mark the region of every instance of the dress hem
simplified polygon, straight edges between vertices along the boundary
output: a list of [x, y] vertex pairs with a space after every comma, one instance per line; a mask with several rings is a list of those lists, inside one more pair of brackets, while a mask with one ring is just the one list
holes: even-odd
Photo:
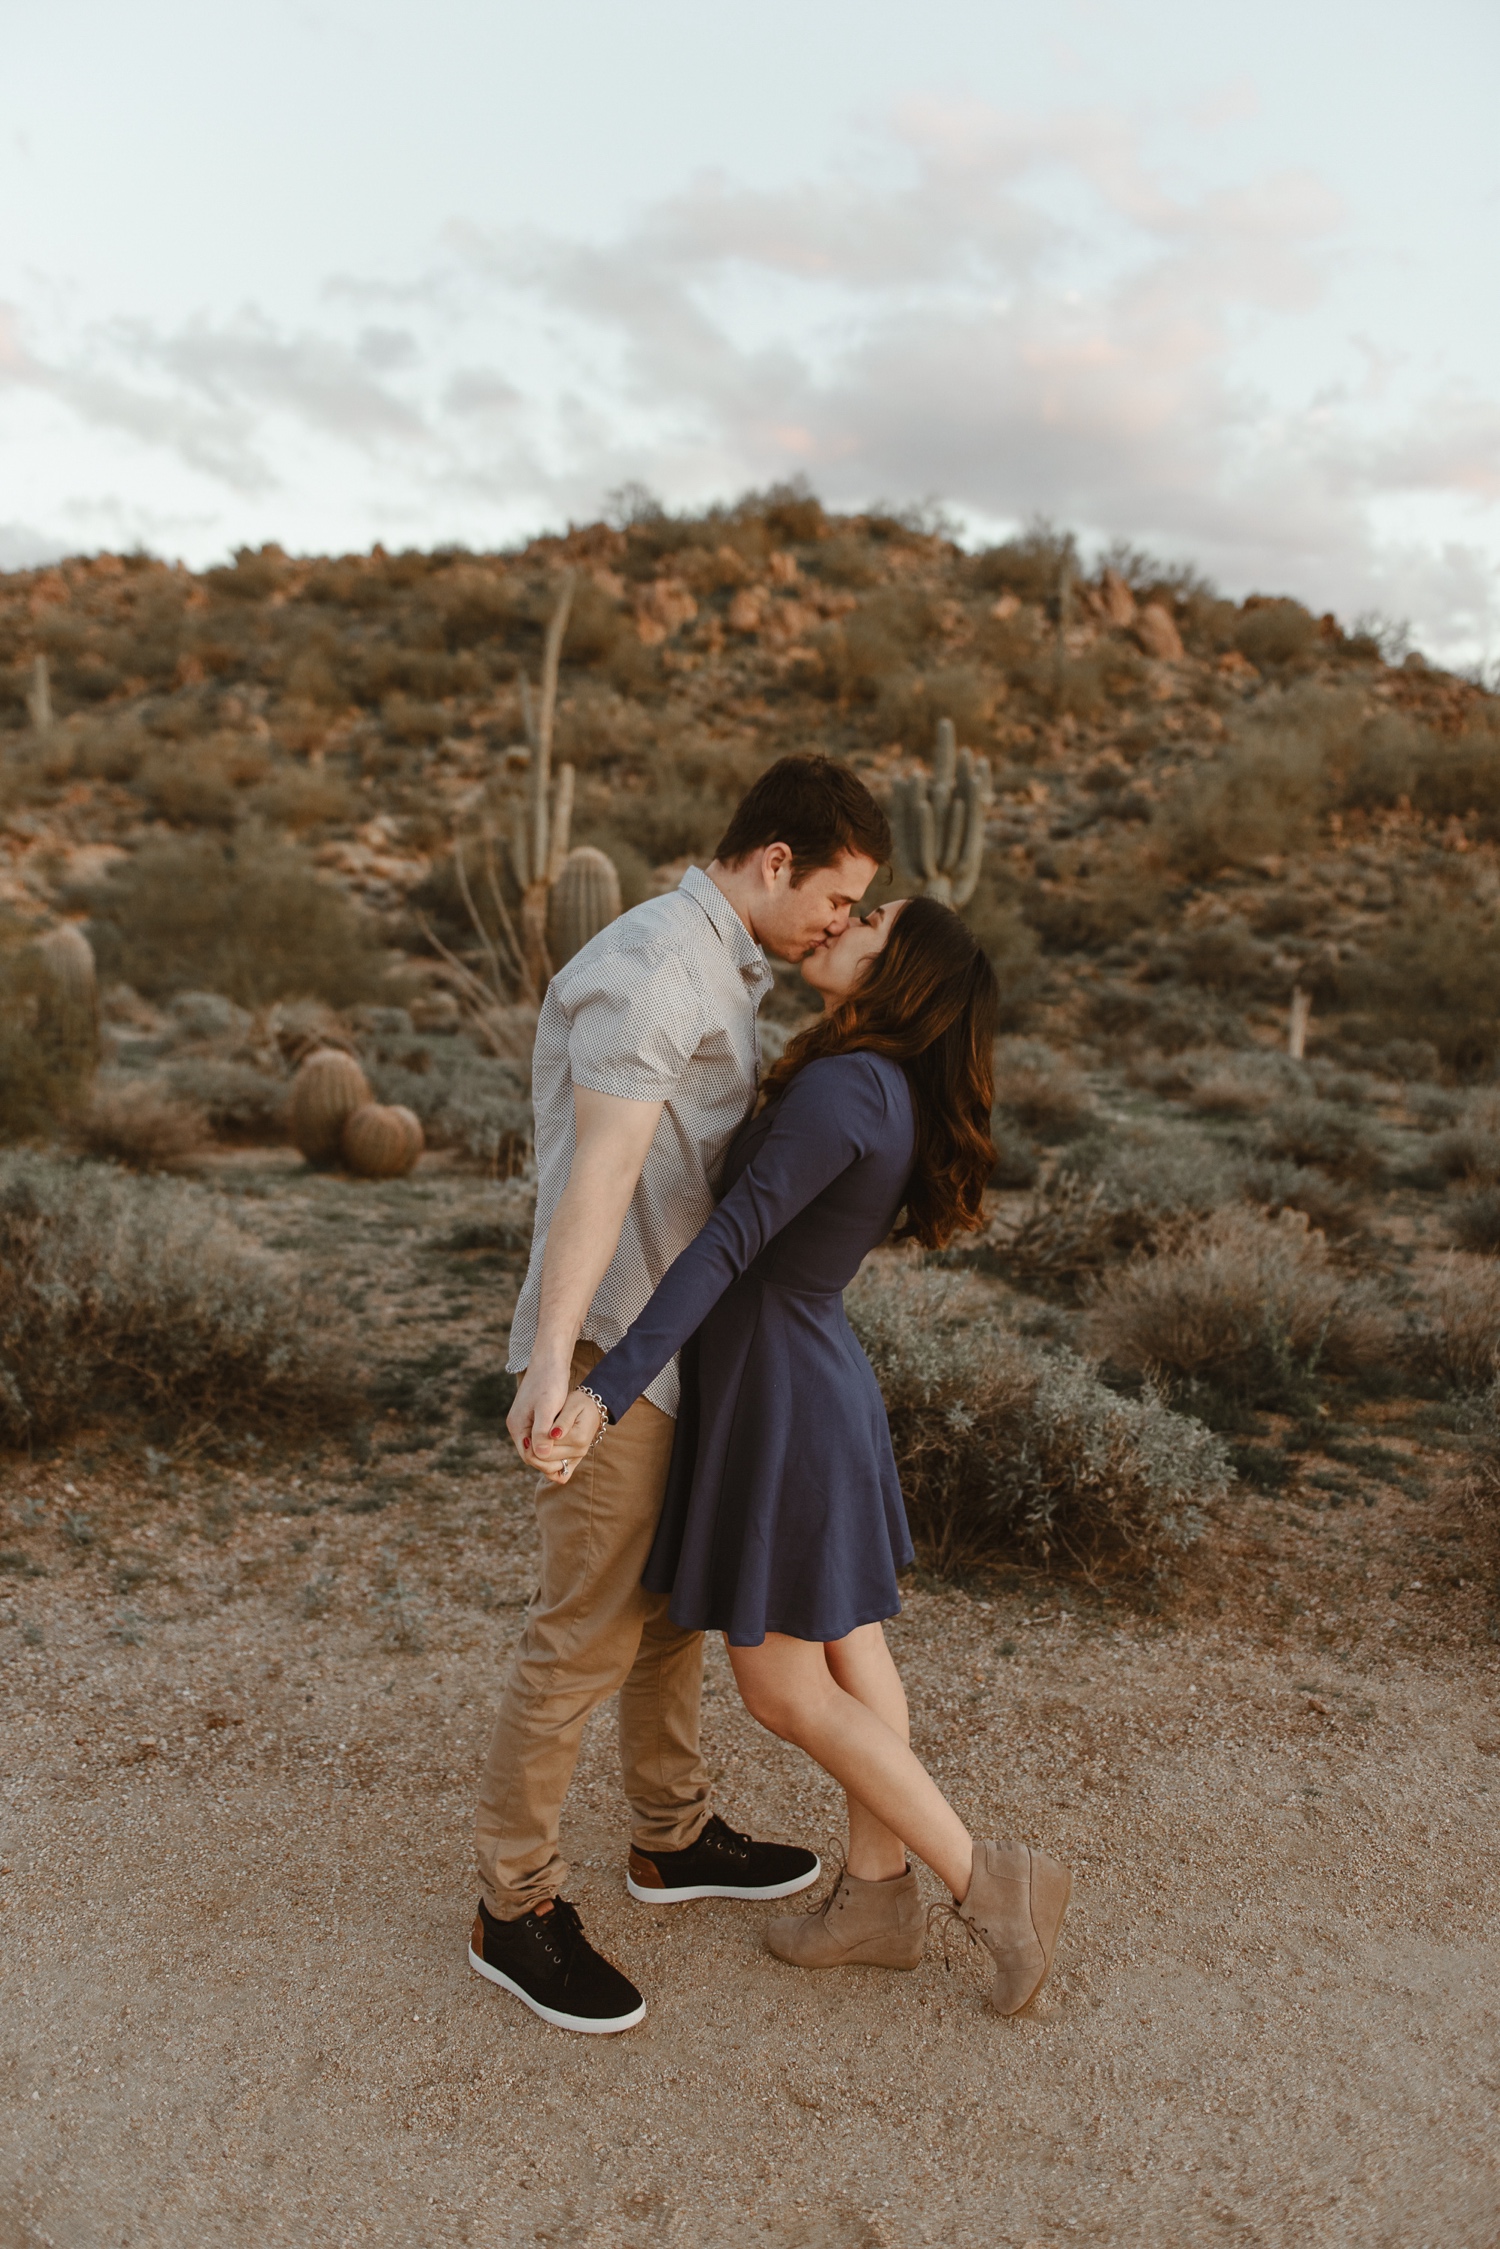
[[758, 1640], [737, 1636], [730, 1625], [712, 1618], [702, 1623], [684, 1621], [672, 1610], [670, 1619], [679, 1629], [721, 1632], [731, 1647], [758, 1647], [771, 1634], [818, 1644], [833, 1644], [868, 1624], [886, 1622], [903, 1613], [899, 1597], [894, 1608], [883, 1607], [867, 1615], [857, 1616], [837, 1631], [794, 1630], [788, 1625], [767, 1619]]

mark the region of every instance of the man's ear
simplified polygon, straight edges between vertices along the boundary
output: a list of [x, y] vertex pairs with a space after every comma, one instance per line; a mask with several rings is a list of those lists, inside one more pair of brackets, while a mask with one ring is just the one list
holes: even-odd
[[768, 888], [773, 887], [781, 871], [792, 863], [794, 855], [790, 847], [784, 843], [775, 842], [765, 848], [762, 861], [763, 878]]

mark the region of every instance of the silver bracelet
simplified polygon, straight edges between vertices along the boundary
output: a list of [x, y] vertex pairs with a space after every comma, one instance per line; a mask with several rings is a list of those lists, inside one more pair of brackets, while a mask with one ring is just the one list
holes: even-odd
[[578, 1388], [582, 1394], [595, 1404], [601, 1414], [601, 1423], [590, 1448], [592, 1450], [600, 1443], [611, 1423], [612, 1418], [608, 1407], [598, 1393], [584, 1384], [579, 1384]]

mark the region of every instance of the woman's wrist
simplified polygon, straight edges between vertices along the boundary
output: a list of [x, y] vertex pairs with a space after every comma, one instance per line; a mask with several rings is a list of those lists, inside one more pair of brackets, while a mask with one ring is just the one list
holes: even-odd
[[592, 1442], [596, 1446], [600, 1442], [613, 1421], [613, 1417], [607, 1404], [597, 1391], [585, 1384], [579, 1384], [578, 1388], [581, 1395], [587, 1398], [598, 1410], [600, 1417], [600, 1425]]

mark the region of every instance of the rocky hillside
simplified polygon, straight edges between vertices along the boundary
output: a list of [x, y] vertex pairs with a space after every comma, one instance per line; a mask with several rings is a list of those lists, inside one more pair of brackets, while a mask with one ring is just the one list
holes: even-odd
[[1072, 1039], [1172, 1051], [1279, 1040], [1294, 985], [1312, 998], [1312, 1052], [1357, 1054], [1404, 1078], [1484, 1074], [1495, 1054], [1500, 978], [1491, 932], [1500, 810], [1500, 704], [1414, 655], [1392, 667], [1375, 642], [1282, 598], [1227, 602], [1192, 576], [1129, 553], [1089, 577], [1068, 539], [1043, 530], [979, 554], [894, 516], [829, 517], [813, 498], [787, 493], [692, 519], [645, 513], [622, 529], [598, 524], [506, 554], [408, 553], [297, 560], [269, 547], [198, 575], [137, 555], [103, 556], [0, 578], [0, 899], [17, 925], [93, 910], [108, 972], [160, 1001], [175, 983], [214, 984], [251, 1003], [307, 992], [336, 1002], [376, 997], [374, 963], [350, 928], [325, 915], [278, 953], [273, 931], [240, 925], [233, 946], [271, 948], [261, 967], [201, 961], [134, 928], [118, 871], [145, 851], [161, 889], [209, 888], [235, 856], [332, 876], [423, 977], [438, 970], [432, 935], [462, 950], [474, 944], [450, 871], [453, 833], [508, 823], [528, 766], [522, 704], [563, 567], [578, 573], [563, 655], [555, 754], [577, 768], [574, 840], [602, 845], [619, 866], [627, 904], [713, 842], [729, 804], [764, 762], [792, 747], [821, 746], [851, 759], [879, 787], [929, 752], [940, 715], [995, 766], [996, 792], [984, 880], [969, 909], [1004, 969], [1014, 1025], [1048, 1021]]

